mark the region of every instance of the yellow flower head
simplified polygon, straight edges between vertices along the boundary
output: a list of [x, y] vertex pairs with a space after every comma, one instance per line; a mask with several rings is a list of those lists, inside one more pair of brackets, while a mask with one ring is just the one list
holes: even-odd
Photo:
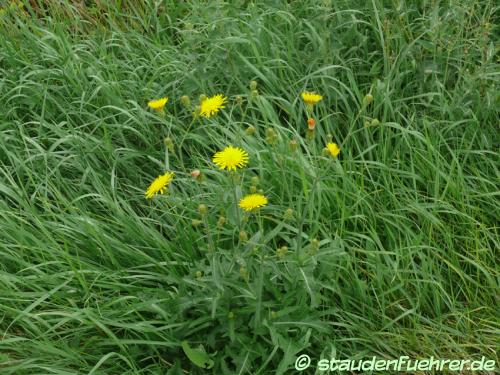
[[174, 172], [168, 172], [158, 177], [152, 182], [148, 188], [145, 193], [145, 197], [148, 199], [152, 199], [157, 193], [164, 194], [167, 190], [168, 186], [172, 180], [174, 176]]
[[327, 150], [329, 155], [333, 157], [337, 157], [340, 153], [340, 149], [336, 143], [329, 142], [326, 146], [326, 150]]
[[200, 107], [200, 115], [204, 117], [209, 118], [217, 114], [221, 108], [225, 108], [225, 104], [228, 99], [223, 94], [219, 94], [208, 98], [204, 98], [201, 102]]
[[241, 199], [239, 203], [239, 207], [246, 211], [252, 211], [268, 204], [268, 199], [264, 195], [258, 194], [249, 194], [251, 195], [247, 195]]
[[324, 98], [320, 95], [313, 92], [302, 92], [301, 96], [305, 103], [309, 105], [313, 105], [317, 103], [323, 99]]
[[242, 149], [232, 146], [228, 146], [222, 151], [216, 153], [213, 158], [213, 162], [221, 169], [233, 170], [234, 171], [238, 168], [242, 168], [246, 166], [248, 162], [248, 153]]
[[160, 99], [154, 100], [152, 100], [148, 102], [148, 107], [155, 110], [159, 112], [161, 112], [168, 101], [168, 97], [165, 97]]

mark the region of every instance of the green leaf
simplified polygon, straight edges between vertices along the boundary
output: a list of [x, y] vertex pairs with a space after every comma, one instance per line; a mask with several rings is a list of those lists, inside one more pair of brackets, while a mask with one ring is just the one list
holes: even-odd
[[207, 353], [202, 350], [198, 349], [194, 349], [190, 347], [187, 341], [182, 341], [182, 348], [189, 360], [197, 366], [202, 368], [209, 369], [214, 366], [214, 362]]

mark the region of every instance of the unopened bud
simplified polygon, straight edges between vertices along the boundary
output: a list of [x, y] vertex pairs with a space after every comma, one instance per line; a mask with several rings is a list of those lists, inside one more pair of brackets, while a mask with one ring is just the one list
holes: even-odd
[[171, 138], [170, 137], [166, 137], [164, 140], [164, 143], [170, 152], [174, 152], [174, 144]]
[[202, 277], [203, 275], [202, 271], [199, 271], [199, 269], [196, 273], [196, 278], [198, 278], [198, 279]]
[[257, 82], [255, 80], [251, 80], [253, 81], [250, 81], [250, 90], [256, 90], [257, 88]]
[[239, 232], [239, 240], [242, 242], [246, 242], [248, 240], [248, 236], [247, 232], [242, 230], [242, 231]]
[[200, 204], [198, 207], [198, 211], [202, 216], [206, 215], [207, 211], [207, 206], [204, 204]]
[[255, 128], [253, 125], [250, 125], [246, 128], [245, 133], [250, 136], [254, 134], [256, 129]]
[[220, 228], [222, 228], [226, 222], [226, 218], [224, 216], [220, 216], [218, 220], [217, 225]]
[[202, 223], [202, 221], [197, 219], [193, 219], [192, 222], [192, 226], [196, 228], [197, 227], [201, 225]]
[[283, 216], [285, 220], [289, 220], [293, 219], [294, 215], [294, 210], [292, 208], [288, 208], [284, 213]]
[[231, 310], [228, 314], [228, 319], [234, 319], [235, 317], [235, 315]]
[[190, 107], [191, 103], [191, 101], [189, 97], [190, 96], [184, 95], [181, 98], [181, 104], [185, 107]]
[[283, 259], [288, 251], [288, 247], [287, 246], [283, 246], [278, 249], [277, 248], [276, 255], [277, 255], [279, 259]]
[[236, 100], [236, 105], [241, 106], [243, 104], [243, 100], [242, 96], [238, 95], [237, 97], [236, 95], [235, 102]]
[[376, 118], [372, 119], [372, 120], [370, 125], [372, 126], [376, 126], [380, 124], [380, 121]]
[[373, 102], [373, 95], [369, 93], [368, 94], [367, 93], [363, 99], [363, 104], [364, 106], [368, 106], [369, 104]]
[[198, 169], [194, 169], [196, 170], [192, 170], [190, 173], [190, 174], [193, 178], [197, 178], [201, 175], [201, 171]]
[[239, 271], [240, 275], [244, 280], [248, 280], [248, 276], [249, 277], [247, 268], [242, 266]]
[[293, 139], [289, 141], [289, 146], [290, 152], [291, 150], [293, 152], [297, 150], [298, 146], [298, 142], [294, 139]]
[[315, 126], [315, 120], [312, 118], [308, 118], [307, 122], [308, 124], [308, 129], [310, 130], [314, 130]]
[[251, 97], [253, 98], [257, 98], [259, 95], [258, 90], [251, 90]]
[[254, 176], [251, 178], [251, 182], [252, 186], [258, 186], [259, 182], [259, 178], [258, 176]]
[[311, 246], [317, 249], [319, 248], [320, 242], [318, 239], [313, 239], [311, 242]]
[[250, 193], [255, 194], [253, 193], [257, 193], [257, 187], [255, 186], [251, 186], [249, 190], [250, 190]]

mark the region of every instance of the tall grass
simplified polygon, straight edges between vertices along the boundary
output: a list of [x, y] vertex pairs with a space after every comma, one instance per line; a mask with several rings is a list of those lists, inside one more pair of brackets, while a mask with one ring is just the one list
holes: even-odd
[[[0, 374], [271, 374], [292, 373], [296, 355], [307, 352], [312, 358], [421, 357], [498, 359], [498, 255], [499, 107], [498, 7], [491, 1], [410, 2], [398, 1], [270, 1], [262, 2], [234, 1], [193, 2], [161, 1], [32, 2], [20, 10], [2, 2], [0, 58]], [[235, 182], [211, 163], [212, 154], [231, 143], [250, 152], [250, 162]], [[244, 215], [235, 207], [235, 199], [250, 191], [252, 176], [271, 203], [256, 215]], [[226, 94], [230, 102], [216, 118], [192, 120], [199, 95]], [[316, 128], [313, 140], [307, 140], [306, 110], [298, 95], [304, 90], [320, 92], [325, 98], [315, 108]], [[167, 169], [177, 173], [168, 193], [146, 201], [143, 192], [153, 179]], [[210, 370], [199, 368], [184, 355], [182, 340], [195, 349], [201, 344], [216, 364]], [[170, 96], [164, 118], [146, 108], [147, 100]], [[321, 153], [330, 138], [341, 146], [341, 156], [332, 160]], [[193, 107], [187, 108], [180, 103], [181, 95], [189, 95]], [[189, 172], [199, 168], [204, 179], [196, 181]], [[209, 207], [206, 217], [197, 211], [201, 203]], [[257, 93], [249, 89], [250, 80], [257, 81]], [[289, 144], [292, 139], [299, 144], [294, 152]], [[255, 126], [253, 136], [244, 130]]]

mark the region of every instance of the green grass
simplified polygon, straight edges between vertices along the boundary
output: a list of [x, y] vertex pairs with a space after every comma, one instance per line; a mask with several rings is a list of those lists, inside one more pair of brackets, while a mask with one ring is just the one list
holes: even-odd
[[[295, 358], [302, 353], [318, 358], [396, 358], [402, 354], [413, 358], [477, 359], [483, 356], [498, 362], [499, 315], [498, 228], [500, 86], [498, 9], [492, 1], [292, 1], [236, 1], [185, 2], [173, 1], [119, 1], [60, 2], [3, 11], [0, 17], [0, 374], [292, 374]], [[210, 157], [229, 143], [246, 149], [250, 156], [249, 165], [234, 177], [214, 167]], [[188, 94], [194, 107], [200, 95], [227, 94], [227, 107], [212, 119], [195, 119], [179, 100]], [[254, 215], [242, 215], [234, 201], [250, 191], [253, 176], [271, 203]], [[315, 108], [316, 129], [313, 140], [307, 140], [307, 116], [299, 92], [316, 91], [325, 97]], [[152, 180], [169, 169], [177, 174], [167, 194], [146, 201], [143, 193]], [[185, 356], [181, 344], [185, 339], [193, 349], [202, 344], [216, 364], [212, 370], [200, 369]], [[169, 96], [164, 118], [147, 109], [147, 100]], [[330, 137], [343, 148], [337, 160], [324, 156], [321, 151]], [[204, 178], [198, 183], [189, 173], [199, 168]], [[258, 96], [248, 88], [251, 80], [256, 80]], [[205, 217], [197, 211], [201, 203], [209, 208]], [[274, 143], [265, 138], [271, 130], [278, 136]], [[276, 251], [285, 245], [289, 251], [282, 257]], [[289, 148], [291, 139], [300, 145], [295, 152]], [[244, 132], [249, 125], [256, 127], [255, 135]], [[174, 144], [170, 151], [164, 144], [168, 136]], [[374, 102], [362, 104], [369, 92]], [[283, 216], [290, 207], [293, 217]]]

